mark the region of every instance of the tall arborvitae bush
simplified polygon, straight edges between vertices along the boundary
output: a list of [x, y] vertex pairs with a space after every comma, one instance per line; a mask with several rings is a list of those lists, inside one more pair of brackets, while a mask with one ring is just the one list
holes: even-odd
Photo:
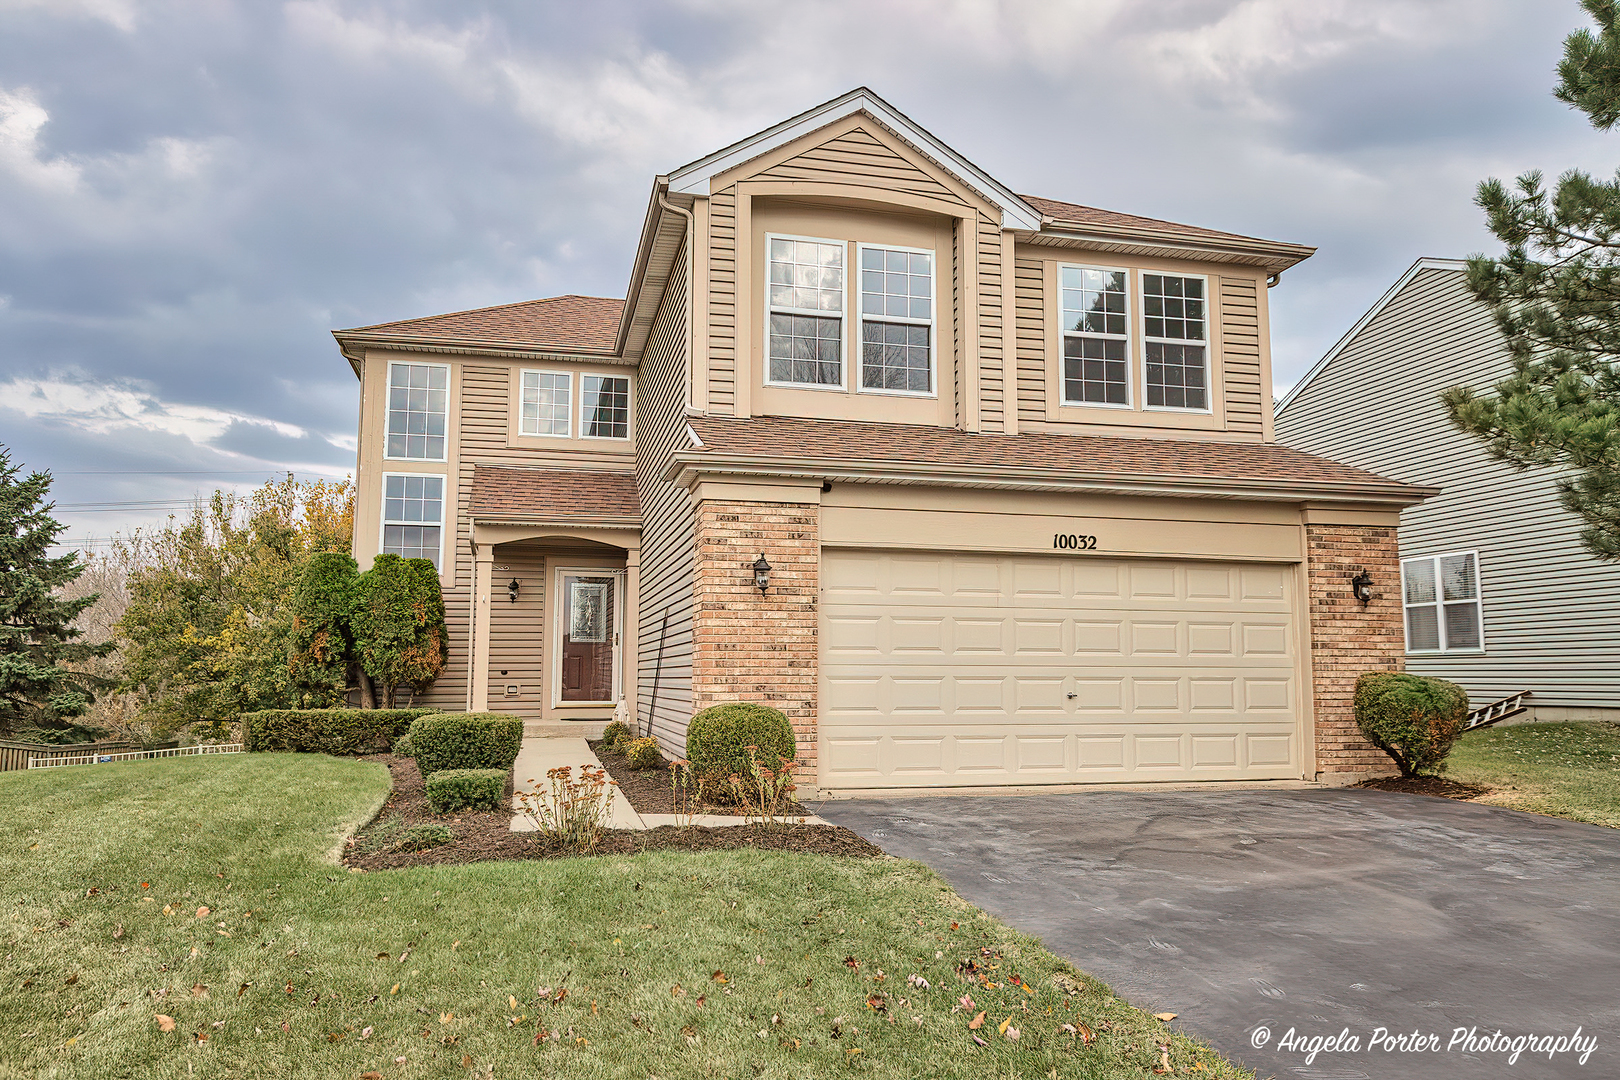
[[352, 624], [359, 585], [358, 563], [347, 552], [319, 552], [309, 557], [296, 582], [291, 598], [292, 622], [288, 638], [289, 666], [293, 682], [302, 690], [304, 708], [318, 708], [338, 704], [354, 677], [361, 674], [354, 657]]
[[443, 600], [438, 575], [430, 560], [420, 559], [407, 560], [392, 554], [382, 554], [359, 580], [352, 624], [354, 645], [361, 670], [375, 682], [382, 696], [381, 707], [394, 708], [396, 687], [409, 686], [421, 691], [437, 677], [448, 657], [448, 637]]

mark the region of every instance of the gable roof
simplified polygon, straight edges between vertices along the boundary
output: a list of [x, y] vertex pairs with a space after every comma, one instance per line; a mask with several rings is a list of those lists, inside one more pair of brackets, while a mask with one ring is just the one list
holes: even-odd
[[1434, 491], [1278, 444], [1032, 433], [990, 435], [922, 425], [768, 417], [745, 419], [693, 416], [686, 420], [699, 445], [677, 452], [676, 470], [684, 466], [700, 471], [769, 471], [855, 480], [868, 463], [881, 463], [889, 482], [932, 483], [955, 481], [983, 487], [1104, 489], [1173, 488], [1171, 493], [1206, 497], [1221, 491], [1242, 489], [1249, 496], [1296, 499], [1306, 497], [1370, 499], [1413, 504]]
[[1434, 258], [1418, 258], [1397, 281], [1306, 373], [1277, 403], [1273, 415], [1280, 417], [1283, 412], [1318, 375], [1353, 342], [1358, 335], [1424, 270], [1448, 270], [1458, 272], [1465, 272], [1467, 264], [1462, 260]]
[[468, 347], [490, 346], [504, 348], [610, 353], [614, 350], [624, 301], [620, 299], [574, 295], [560, 296], [334, 331], [340, 343], [379, 345], [433, 344]]
[[866, 114], [959, 178], [1003, 211], [1002, 227], [1038, 232], [1041, 225], [1041, 214], [1020, 197], [864, 86], [860, 87], [673, 171], [668, 178], [670, 190], [678, 194], [709, 196], [711, 178], [817, 130], [838, 119], [858, 113]]

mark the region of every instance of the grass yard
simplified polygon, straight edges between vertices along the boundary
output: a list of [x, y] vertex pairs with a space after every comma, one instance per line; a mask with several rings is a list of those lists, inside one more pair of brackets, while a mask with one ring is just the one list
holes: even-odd
[[415, 1077], [960, 1077], [1145, 1077], [1166, 1062], [1178, 1077], [1248, 1076], [960, 899], [917, 863], [751, 850], [485, 863], [348, 874], [331, 861], [343, 839], [378, 810], [389, 786], [381, 765], [318, 756], [265, 754], [0, 774], [0, 937], [0, 1078]]
[[1475, 800], [1620, 829], [1620, 725], [1601, 723], [1532, 723], [1499, 728], [1486, 728], [1463, 736], [1448, 759], [1443, 773], [1448, 779], [1491, 787], [1496, 790]]

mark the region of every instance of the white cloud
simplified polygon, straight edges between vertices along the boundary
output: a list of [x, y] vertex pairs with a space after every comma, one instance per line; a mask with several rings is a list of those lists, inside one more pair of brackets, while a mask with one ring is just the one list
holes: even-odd
[[0, 169], [11, 173], [29, 185], [40, 188], [70, 191], [77, 187], [82, 172], [78, 166], [61, 158], [42, 159], [38, 134], [50, 117], [29, 88], [20, 88], [12, 93], [0, 88]]
[[106, 435], [132, 429], [179, 436], [199, 445], [208, 445], [225, 433], [233, 424], [246, 424], [266, 428], [287, 438], [302, 438], [308, 433], [301, 427], [244, 413], [199, 406], [162, 402], [151, 390], [133, 380], [111, 385], [82, 379], [14, 377], [0, 386], [0, 407], [30, 418], [59, 422], [89, 434]]

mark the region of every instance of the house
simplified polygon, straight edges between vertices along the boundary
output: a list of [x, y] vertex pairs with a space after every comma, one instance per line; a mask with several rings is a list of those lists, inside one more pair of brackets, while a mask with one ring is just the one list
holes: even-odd
[[[625, 300], [567, 296], [339, 331], [334, 335], [362, 385], [355, 552], [364, 567], [379, 550], [434, 559], [443, 574], [453, 656], [427, 700], [447, 707], [511, 711], [539, 723], [600, 723], [621, 706], [675, 755], [693, 711], [734, 699], [769, 702], [790, 716], [814, 784], [825, 791], [1111, 782], [1347, 778], [1388, 765], [1355, 731], [1349, 705], [1355, 676], [1401, 663], [1395, 531], [1399, 513], [1430, 490], [1278, 445], [1272, 427], [1267, 288], [1314, 249], [1016, 194], [864, 87], [654, 179]], [[1377, 584], [1371, 605], [1354, 599], [1350, 580], [1365, 569]]]
[[1399, 539], [1403, 581], [1405, 669], [1461, 683], [1476, 706], [1529, 690], [1530, 720], [1620, 719], [1620, 619], [1620, 567], [1594, 559], [1579, 542], [1580, 521], [1560, 503], [1555, 469], [1519, 470], [1491, 458], [1480, 440], [1453, 429], [1439, 395], [1459, 384], [1484, 392], [1511, 373], [1512, 361], [1491, 312], [1466, 289], [1464, 262], [1424, 258], [1414, 264], [1280, 402], [1276, 419], [1279, 442], [1392, 477], [1442, 487], [1443, 493], [1401, 511]]

